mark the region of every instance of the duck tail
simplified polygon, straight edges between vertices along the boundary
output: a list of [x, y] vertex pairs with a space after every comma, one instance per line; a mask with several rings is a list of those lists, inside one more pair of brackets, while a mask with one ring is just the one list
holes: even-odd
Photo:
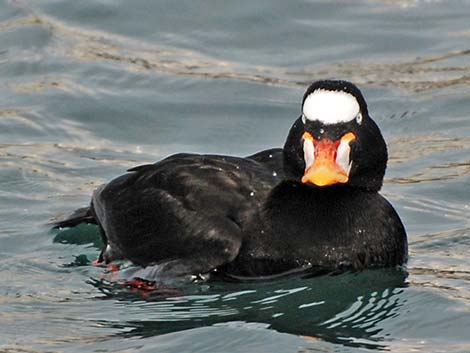
[[90, 206], [80, 208], [76, 210], [69, 216], [65, 220], [54, 222], [52, 224], [53, 228], [62, 228], [73, 227], [77, 225], [82, 223], [86, 223], [97, 224], [92, 212]]

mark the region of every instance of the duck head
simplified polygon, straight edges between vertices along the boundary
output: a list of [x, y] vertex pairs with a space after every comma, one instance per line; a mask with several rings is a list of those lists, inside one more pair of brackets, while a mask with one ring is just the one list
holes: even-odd
[[321, 80], [313, 83], [305, 92], [302, 103], [302, 114], [295, 122], [290, 131], [284, 146], [284, 157], [286, 172], [289, 177], [312, 187], [323, 188], [340, 185], [352, 186], [370, 191], [379, 191], [382, 185], [387, 161], [387, 150], [385, 142], [377, 125], [370, 117], [368, 113], [367, 105], [359, 89], [350, 82], [333, 80]]

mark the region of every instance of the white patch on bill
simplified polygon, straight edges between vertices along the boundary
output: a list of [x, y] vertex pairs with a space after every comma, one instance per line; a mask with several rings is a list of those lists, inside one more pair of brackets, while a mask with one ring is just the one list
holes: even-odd
[[303, 105], [303, 120], [318, 121], [327, 125], [348, 122], [356, 118], [360, 113], [360, 108], [359, 104], [354, 96], [343, 91], [333, 91], [321, 89], [317, 89], [306, 98]]
[[313, 141], [309, 139], [304, 139], [303, 148], [304, 152], [305, 170], [306, 170], [312, 166], [314, 162], [315, 158], [315, 149], [313, 143]]
[[337, 148], [337, 152], [336, 163], [338, 165], [349, 175], [350, 169], [351, 169], [350, 154], [350, 144], [349, 146], [350, 141], [348, 140], [342, 140]]

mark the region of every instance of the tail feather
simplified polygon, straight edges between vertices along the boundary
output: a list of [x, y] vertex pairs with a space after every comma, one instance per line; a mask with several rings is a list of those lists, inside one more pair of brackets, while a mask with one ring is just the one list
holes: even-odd
[[53, 223], [53, 228], [60, 228], [73, 227], [79, 224], [84, 223], [88, 223], [97, 224], [97, 223], [92, 213], [90, 205], [86, 207], [80, 208], [76, 210], [69, 216], [65, 220], [59, 221]]

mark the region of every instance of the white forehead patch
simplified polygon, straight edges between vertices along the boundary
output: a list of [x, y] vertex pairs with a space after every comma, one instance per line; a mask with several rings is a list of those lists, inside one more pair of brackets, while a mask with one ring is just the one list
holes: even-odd
[[348, 122], [356, 118], [360, 112], [360, 108], [356, 98], [352, 95], [343, 91], [334, 91], [319, 89], [311, 93], [305, 100], [303, 106], [303, 119], [305, 124], [305, 119], [313, 121], [318, 121], [328, 125], [329, 124]]

